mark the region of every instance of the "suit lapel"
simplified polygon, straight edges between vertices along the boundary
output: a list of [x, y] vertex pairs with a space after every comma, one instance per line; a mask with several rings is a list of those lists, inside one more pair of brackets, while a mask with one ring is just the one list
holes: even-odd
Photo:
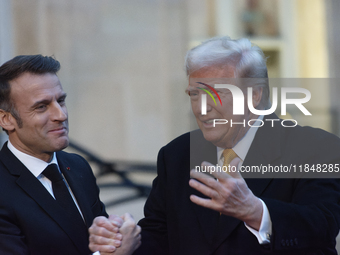
[[[196, 166], [200, 166], [203, 161], [207, 161], [215, 165], [217, 161], [217, 150], [215, 146], [209, 142], [206, 141], [203, 136], [201, 131], [197, 130], [190, 133], [190, 169], [195, 169]], [[191, 203], [193, 209], [200, 225], [202, 232], [207, 240], [210, 246], [212, 245], [214, 240], [214, 236], [217, 230], [219, 218], [219, 213], [213, 210]], [[199, 197], [207, 197], [202, 194], [193, 188], [189, 187], [189, 196], [193, 194]]]
[[[240, 222], [238, 219], [223, 215], [221, 217], [219, 212], [196, 205], [197, 204], [192, 203], [195, 212], [202, 230], [208, 242], [212, 252], [225, 240], [236, 227]], [[195, 131], [191, 133], [190, 140], [190, 162], [191, 168], [193, 168], [200, 165], [202, 161], [207, 161], [215, 165], [216, 165], [217, 161], [217, 148], [211, 143], [205, 140], [201, 132], [202, 131]], [[200, 197], [206, 197], [199, 192], [194, 189], [190, 188], [191, 194], [194, 194]]]
[[11, 174], [17, 176], [17, 185], [22, 189], [50, 216], [70, 238], [78, 249], [81, 251], [84, 250], [80, 247], [87, 247], [87, 240], [83, 238], [79, 238], [79, 229], [72, 227], [73, 224], [72, 219], [68, 215], [49, 193], [36, 177], [14, 156], [9, 150], [6, 143], [3, 147], [0, 153], [0, 159], [4, 164], [8, 170]]
[[83, 196], [84, 192], [83, 186], [79, 185], [81, 182], [80, 178], [81, 178], [78, 171], [75, 171], [76, 167], [76, 166], [72, 165], [61, 157], [60, 158], [60, 154], [57, 153], [57, 155], [59, 167], [64, 176], [68, 183], [76, 199], [81, 211], [85, 221], [85, 223], [88, 229], [90, 227], [92, 223], [93, 217], [92, 211], [87, 199], [84, 195]]
[[[265, 121], [265, 125], [259, 128], [248, 152], [243, 165], [246, 166], [253, 166], [268, 165], [281, 156], [281, 134], [280, 125], [275, 122], [273, 128], [271, 122]], [[243, 174], [243, 175], [249, 188], [251, 189], [255, 196], [260, 196], [271, 181], [271, 178], [263, 179], [265, 178], [247, 178], [247, 173]], [[278, 117], [273, 113], [264, 119], [278, 119]]]

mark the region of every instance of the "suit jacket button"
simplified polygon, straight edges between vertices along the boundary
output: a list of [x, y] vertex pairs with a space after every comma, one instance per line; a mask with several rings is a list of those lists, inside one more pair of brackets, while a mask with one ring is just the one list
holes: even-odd
[[285, 240], [283, 238], [281, 241], [281, 245], [284, 246], [285, 246]]

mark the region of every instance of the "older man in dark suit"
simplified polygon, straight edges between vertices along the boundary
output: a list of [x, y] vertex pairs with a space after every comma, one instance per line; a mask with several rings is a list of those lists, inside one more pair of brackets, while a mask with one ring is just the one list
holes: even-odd
[[[161, 149], [158, 158], [158, 177], [154, 180], [151, 193], [145, 205], [145, 218], [138, 223], [142, 228], [142, 246], [134, 253], [147, 255], [170, 254], [176, 255], [275, 254], [337, 254], [335, 247], [335, 238], [339, 231], [340, 211], [340, 184], [338, 179], [316, 179], [306, 175], [296, 176], [287, 173], [269, 178], [257, 178], [256, 174], [246, 178], [247, 174], [232, 169], [241, 170], [253, 166], [274, 166], [325, 165], [339, 172], [340, 154], [340, 139], [324, 131], [307, 127], [296, 126], [292, 123], [285, 122], [287, 127], [283, 126], [275, 114], [269, 114], [269, 92], [265, 59], [261, 49], [253, 45], [247, 39], [233, 40], [227, 37], [210, 39], [188, 52], [186, 61], [189, 80], [187, 92], [190, 97], [193, 111], [200, 129], [180, 136]], [[237, 86], [236, 91], [242, 91], [247, 100], [248, 87], [252, 88], [250, 104], [244, 101], [244, 113], [234, 115], [236, 94], [225, 88], [214, 88], [214, 84], [230, 84]], [[206, 169], [211, 163], [229, 171], [213, 172], [211, 179], [204, 173], [190, 169]], [[263, 115], [254, 113], [262, 111]], [[211, 98], [205, 95], [211, 93]]]
[[[10, 139], [4, 145], [0, 153], [0, 255], [42, 254], [57, 255], [83, 255], [92, 253], [88, 247], [89, 241], [88, 229], [96, 216], [102, 217], [107, 216], [103, 203], [99, 200], [99, 192], [95, 178], [89, 165], [81, 156], [60, 151], [68, 146], [68, 115], [65, 101], [66, 95], [56, 74], [61, 66], [53, 57], [44, 57], [40, 55], [18, 56], [2, 65], [0, 69], [0, 125], [7, 133]], [[118, 217], [111, 217], [110, 228], [118, 240], [115, 244], [119, 246], [121, 238], [118, 229], [124, 221]], [[122, 226], [121, 231], [138, 237], [138, 229], [127, 215], [124, 219], [128, 222], [128, 229]], [[129, 241], [139, 243], [136, 238]], [[117, 254], [127, 254], [118, 252]]]

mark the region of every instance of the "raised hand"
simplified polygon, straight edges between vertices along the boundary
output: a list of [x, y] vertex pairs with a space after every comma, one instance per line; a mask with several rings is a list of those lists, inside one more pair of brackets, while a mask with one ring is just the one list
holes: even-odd
[[[205, 174], [191, 169], [190, 175], [194, 179], [190, 179], [189, 185], [193, 188], [210, 198], [202, 198], [195, 195], [190, 195], [190, 200], [198, 205], [217, 211], [223, 214], [237, 218], [245, 222], [249, 226], [257, 230], [260, 228], [263, 209], [261, 201], [256, 197], [248, 187], [245, 181], [238, 171], [232, 172], [221, 172], [211, 171], [212, 176], [217, 179], [210, 178]], [[238, 166], [240, 159], [236, 158], [229, 164], [232, 166]], [[208, 162], [202, 162], [202, 166], [214, 166]]]

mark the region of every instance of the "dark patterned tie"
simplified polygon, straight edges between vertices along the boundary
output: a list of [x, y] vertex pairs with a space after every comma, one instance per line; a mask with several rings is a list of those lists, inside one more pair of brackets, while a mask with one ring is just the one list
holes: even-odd
[[85, 224], [75, 203], [71, 196], [71, 195], [65, 183], [61, 174], [58, 169], [58, 166], [55, 164], [51, 164], [46, 167], [46, 168], [42, 173], [43, 175], [49, 179], [52, 183], [52, 185], [53, 193], [57, 202], [64, 208], [68, 215], [70, 215], [79, 225], [81, 219], [83, 225]]

